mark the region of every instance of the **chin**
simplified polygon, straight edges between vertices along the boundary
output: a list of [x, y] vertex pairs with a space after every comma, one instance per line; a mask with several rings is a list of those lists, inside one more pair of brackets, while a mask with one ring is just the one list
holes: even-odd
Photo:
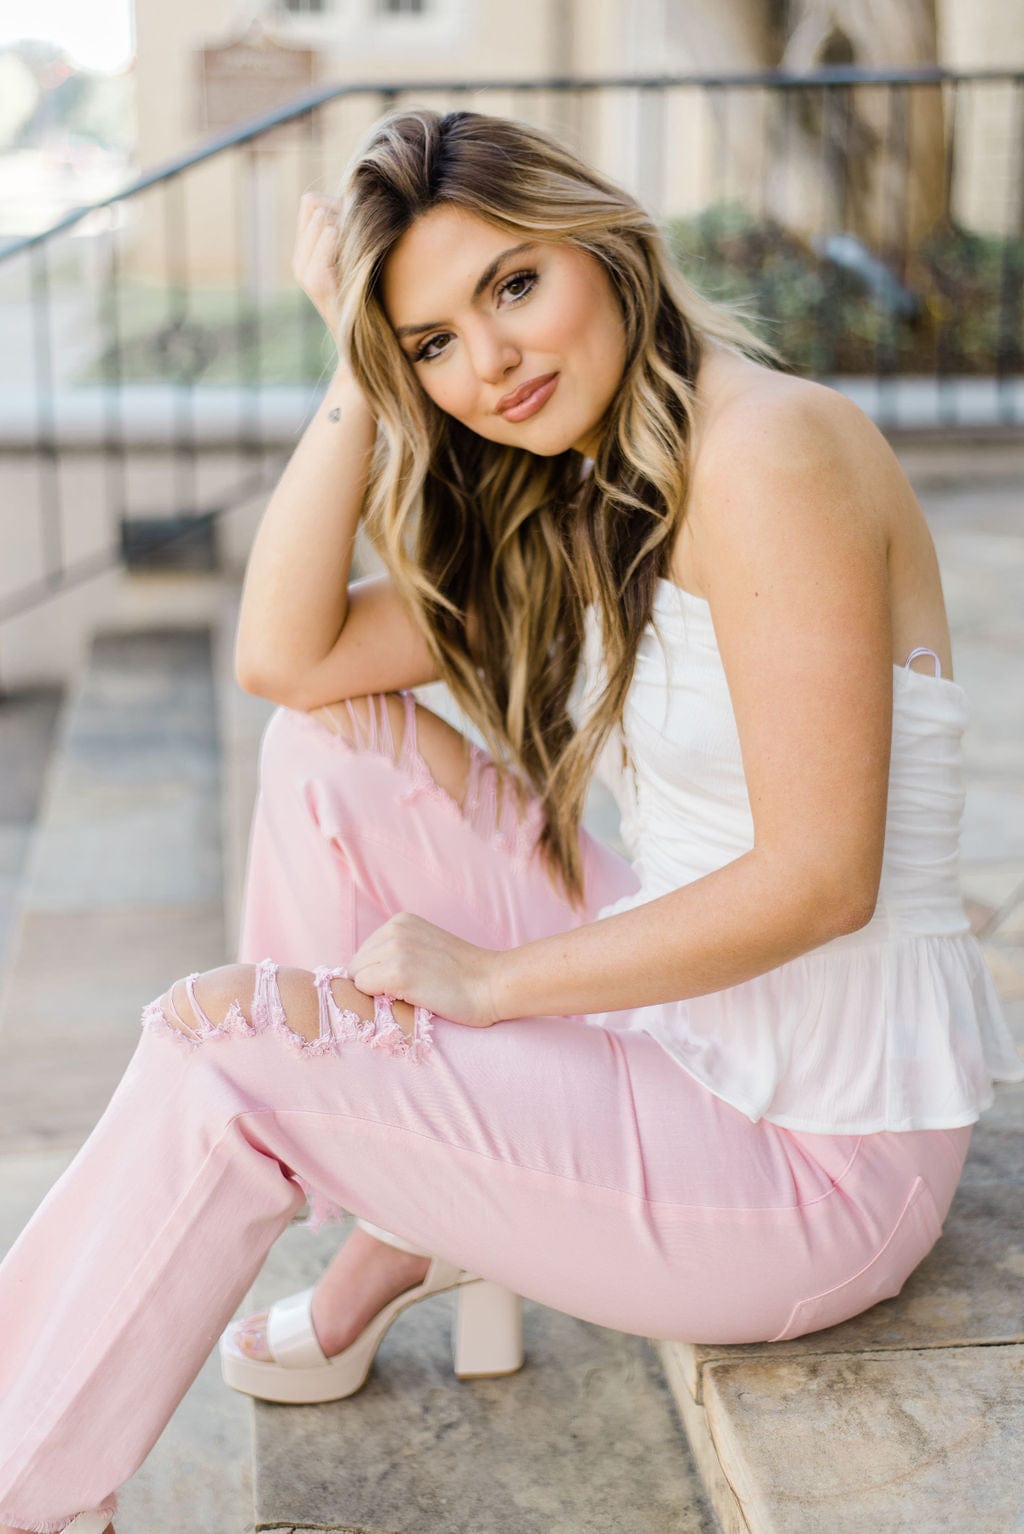
[[541, 457], [556, 457], [571, 450], [583, 456], [591, 456], [588, 445], [593, 445], [595, 438], [595, 428], [593, 423], [587, 422], [581, 427], [578, 422], [563, 429], [553, 420], [542, 424], [538, 421], [538, 429], [531, 438], [524, 432], [522, 443], [513, 443]]

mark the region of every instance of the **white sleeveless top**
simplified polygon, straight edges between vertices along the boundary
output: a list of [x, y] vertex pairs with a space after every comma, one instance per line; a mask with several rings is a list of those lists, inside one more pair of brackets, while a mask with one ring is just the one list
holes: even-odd
[[[1013, 1043], [984, 954], [970, 929], [959, 887], [959, 835], [965, 792], [960, 741], [971, 712], [963, 687], [949, 679], [894, 665], [893, 728], [883, 867], [877, 904], [871, 922], [745, 982], [689, 999], [590, 1015], [601, 1027], [646, 1030], [692, 1075], [755, 1122], [761, 1117], [797, 1131], [839, 1134], [957, 1127], [973, 1122], [993, 1101], [992, 1081], [1024, 1081], [1024, 1060]], [[754, 836], [737, 729], [708, 603], [670, 581], [660, 580], [626, 700], [622, 731], [612, 731], [594, 771], [614, 795], [621, 813], [621, 836], [642, 887], [599, 911], [598, 919], [638, 906], [719, 868], [752, 848]], [[592, 606], [570, 711], [578, 728], [603, 683], [602, 658], [595, 612]], [[621, 768], [623, 734], [636, 769]]]

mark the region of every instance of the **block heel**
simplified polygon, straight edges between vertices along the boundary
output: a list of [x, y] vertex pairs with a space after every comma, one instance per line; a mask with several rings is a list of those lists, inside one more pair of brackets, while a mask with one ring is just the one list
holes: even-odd
[[[383, 1306], [345, 1350], [328, 1358], [322, 1351], [312, 1321], [313, 1285], [270, 1306], [266, 1330], [267, 1344], [273, 1361], [253, 1359], [241, 1345], [237, 1321], [230, 1323], [220, 1338], [219, 1347], [223, 1379], [231, 1388], [260, 1399], [286, 1404], [312, 1404], [343, 1399], [357, 1392], [367, 1380], [378, 1346], [391, 1323], [403, 1310], [434, 1293], [456, 1290], [453, 1353], [455, 1373], [460, 1378], [498, 1376], [516, 1371], [523, 1364], [520, 1297], [435, 1255], [422, 1282], [404, 1291]], [[416, 1255], [428, 1255], [397, 1236], [361, 1218], [356, 1222], [379, 1240]]]
[[520, 1296], [490, 1280], [478, 1279], [457, 1288], [452, 1337], [454, 1374], [461, 1379], [499, 1376], [515, 1372], [522, 1367], [524, 1360], [522, 1333], [522, 1302]]

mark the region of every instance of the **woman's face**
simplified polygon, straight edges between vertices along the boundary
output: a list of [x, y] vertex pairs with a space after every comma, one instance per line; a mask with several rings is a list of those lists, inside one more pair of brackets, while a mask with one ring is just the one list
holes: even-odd
[[[426, 394], [443, 410], [482, 437], [550, 457], [571, 448], [593, 458], [600, 438], [600, 426], [622, 380], [625, 360], [625, 334], [620, 306], [604, 268], [594, 256], [567, 243], [525, 242], [467, 211], [442, 203], [416, 219], [393, 248], [384, 266], [381, 295], [386, 315]], [[533, 381], [540, 381], [533, 400], [499, 411], [508, 396]]]

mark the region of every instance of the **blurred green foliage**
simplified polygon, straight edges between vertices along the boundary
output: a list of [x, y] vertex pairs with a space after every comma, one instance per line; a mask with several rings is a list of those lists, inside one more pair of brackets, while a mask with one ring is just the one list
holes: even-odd
[[283, 289], [258, 303], [225, 286], [170, 287], [129, 278], [121, 284], [116, 300], [108, 290], [98, 302], [98, 318], [102, 334], [108, 338], [102, 353], [83, 370], [77, 381], [83, 384], [109, 383], [119, 377], [126, 382], [201, 383], [205, 385], [304, 385], [327, 381], [336, 362], [335, 347], [313, 306], [297, 287]]
[[881, 305], [859, 277], [825, 259], [780, 225], [756, 219], [736, 202], [713, 205], [694, 218], [670, 220], [666, 227], [675, 261], [692, 284], [708, 298], [740, 303], [754, 329], [778, 348], [795, 371], [812, 375], [873, 373], [878, 370], [909, 374], [943, 371], [979, 375], [1021, 370], [1024, 335], [1024, 242], [974, 233], [952, 226], [940, 229], [902, 261], [882, 258], [891, 274], [920, 301], [915, 319], [900, 318]]

